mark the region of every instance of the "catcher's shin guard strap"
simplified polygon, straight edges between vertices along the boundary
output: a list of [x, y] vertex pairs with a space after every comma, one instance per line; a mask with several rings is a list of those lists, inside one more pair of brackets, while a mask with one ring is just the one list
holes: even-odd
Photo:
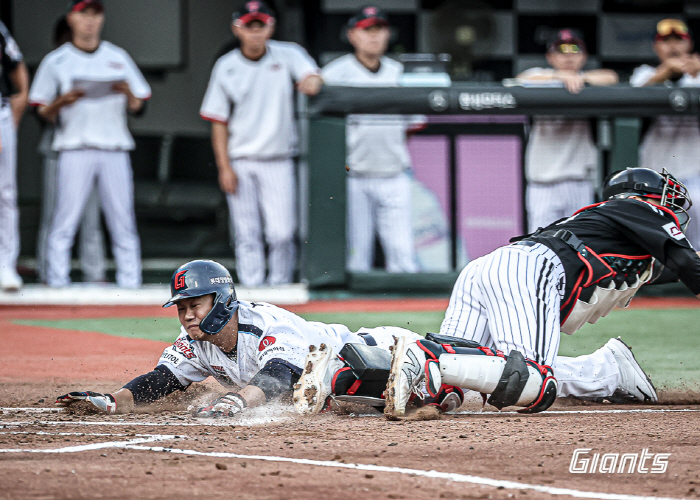
[[509, 354], [498, 383], [487, 402], [499, 409], [516, 404], [524, 390], [530, 375], [528, 367], [522, 354], [518, 350], [513, 350]]

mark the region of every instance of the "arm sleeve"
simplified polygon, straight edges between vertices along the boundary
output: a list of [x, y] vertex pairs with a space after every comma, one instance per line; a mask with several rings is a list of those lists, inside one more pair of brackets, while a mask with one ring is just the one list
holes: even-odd
[[227, 124], [232, 112], [232, 103], [227, 94], [222, 84], [223, 70], [219, 61], [213, 69], [209, 84], [200, 109], [200, 115], [203, 119]]
[[37, 106], [42, 105], [50, 105], [56, 98], [59, 92], [59, 87], [57, 79], [56, 79], [49, 59], [45, 58], [40, 64], [36, 73], [32, 84], [30, 88], [29, 97], [30, 104]]
[[151, 89], [145, 78], [131, 57], [124, 51], [124, 56], [127, 74], [127, 81], [132, 92], [137, 98], [145, 100], [151, 98]]
[[302, 372], [301, 368], [281, 359], [275, 358], [268, 361], [265, 365], [250, 381], [249, 385], [257, 387], [263, 391], [268, 401], [292, 392], [293, 386], [299, 379]]
[[158, 365], [154, 370], [144, 375], [137, 377], [125, 385], [124, 388], [129, 390], [133, 395], [135, 404], [144, 403], [151, 403], [160, 399], [178, 390], [185, 390], [187, 386], [180, 383], [180, 382], [170, 369], [163, 365]]
[[292, 76], [295, 81], [301, 81], [306, 77], [313, 74], [319, 74], [320, 71], [317, 65], [305, 49], [295, 44], [291, 48], [290, 53], [291, 51], [291, 70]]
[[696, 295], [700, 294], [700, 258], [692, 248], [685, 248], [674, 245], [669, 242], [667, 245], [665, 266], [674, 274], [689, 288], [692, 293]]

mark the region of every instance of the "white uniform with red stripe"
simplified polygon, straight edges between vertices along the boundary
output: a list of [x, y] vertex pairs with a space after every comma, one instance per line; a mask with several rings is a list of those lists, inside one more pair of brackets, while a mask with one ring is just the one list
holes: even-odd
[[294, 82], [318, 72], [318, 67], [305, 50], [296, 43], [267, 41], [266, 54], [258, 61], [249, 60], [237, 49], [221, 57], [215, 65], [200, 112], [203, 119], [227, 124], [229, 132], [228, 152], [232, 167], [238, 178], [237, 193], [227, 195], [235, 243], [238, 278], [244, 285], [255, 286], [265, 282], [265, 266], [263, 232], [269, 247], [269, 272], [267, 283], [274, 284], [291, 282], [295, 263], [294, 233], [296, 226], [296, 189], [293, 158], [297, 151], [297, 136], [295, 128], [293, 100]]
[[[410, 126], [425, 122], [425, 117], [410, 117], [399, 115], [349, 115], [347, 119], [347, 163], [350, 169], [347, 185], [348, 207], [348, 269], [357, 272], [369, 272], [373, 260], [375, 231], [379, 237], [386, 257], [386, 267], [389, 272], [418, 272], [415, 254], [411, 211], [411, 179], [408, 173], [411, 163], [406, 141], [406, 133]], [[376, 86], [385, 87], [398, 86], [403, 72], [403, 65], [387, 57], [382, 57], [378, 71], [372, 72], [360, 63], [354, 54], [348, 54], [333, 61], [323, 68], [322, 76], [326, 84], [344, 86]]]
[[310, 345], [320, 346], [323, 342], [338, 353], [346, 343], [374, 344], [363, 339], [369, 333], [378, 346], [388, 351], [394, 343], [393, 335], [408, 335], [418, 339], [419, 335], [401, 328], [386, 327], [363, 329], [354, 334], [342, 325], [307, 321], [291, 312], [267, 303], [239, 301], [238, 313], [239, 329], [237, 348], [231, 353], [226, 353], [208, 341], [191, 341], [184, 328], [173, 345], [165, 349], [158, 364], [166, 366], [177, 378], [185, 386], [212, 376], [225, 387], [232, 389], [245, 386], [268, 362], [274, 360], [286, 365], [296, 373], [301, 374]]
[[[111, 234], [112, 246], [117, 268], [117, 282], [120, 286], [132, 288], [141, 285], [140, 243], [137, 232], [134, 210], [132, 173], [128, 151], [134, 149], [134, 142], [127, 126], [127, 96], [114, 92], [102, 93], [89, 93], [71, 105], [63, 107], [58, 114], [56, 134], [51, 148], [59, 152], [56, 207], [48, 239], [47, 264], [47, 281], [50, 286], [66, 286], [70, 281], [70, 252], [85, 204], [95, 184], [98, 188], [104, 214]], [[30, 91], [30, 102], [34, 105], [49, 105], [62, 94], [100, 82], [126, 81], [136, 98], [148, 99], [152, 91], [134, 62], [124, 50], [104, 40], [95, 52], [87, 53], [68, 43], [49, 53], [40, 64]]]

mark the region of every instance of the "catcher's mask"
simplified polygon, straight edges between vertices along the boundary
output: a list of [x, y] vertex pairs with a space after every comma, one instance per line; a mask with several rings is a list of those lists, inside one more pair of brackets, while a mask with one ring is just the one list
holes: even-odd
[[200, 330], [206, 334], [213, 335], [221, 331], [238, 309], [238, 303], [231, 276], [227, 269], [219, 263], [209, 260], [194, 260], [183, 265], [176, 270], [171, 279], [171, 299], [162, 307], [170, 307], [182, 299], [214, 294], [214, 301], [212, 309], [199, 325]]
[[629, 169], [613, 173], [606, 180], [603, 187], [603, 199], [619, 197], [639, 196], [658, 200], [658, 204], [673, 211], [678, 218], [681, 229], [685, 232], [690, 218], [688, 211], [693, 204], [685, 185], [680, 182], [665, 169], [660, 173], [650, 169], [642, 168], [629, 168]]

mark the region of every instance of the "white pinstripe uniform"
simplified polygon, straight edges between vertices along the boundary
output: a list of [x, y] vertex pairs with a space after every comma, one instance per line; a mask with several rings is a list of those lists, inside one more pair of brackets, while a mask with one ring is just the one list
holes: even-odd
[[[8, 99], [10, 95], [2, 95], [2, 101], [0, 109], [0, 280], [4, 281], [4, 276], [11, 276], [16, 279], [16, 266], [19, 253], [20, 238], [19, 231], [19, 213], [17, 205], [17, 195], [16, 172], [17, 167], [16, 132], [12, 110]], [[2, 65], [2, 72], [11, 70], [11, 65], [15, 66], [23, 60], [22, 53], [4, 24], [0, 21], [0, 48], [3, 61], [7, 63]]]
[[[590, 124], [587, 120], [574, 120], [561, 117], [542, 117], [534, 117], [525, 157], [525, 169], [527, 182], [526, 203], [528, 218], [528, 232], [533, 232], [539, 227], [544, 227], [557, 220], [569, 216], [581, 207], [591, 204], [594, 199], [594, 190], [592, 181], [597, 162], [597, 152], [591, 135]], [[554, 70], [541, 68], [533, 68], [523, 72], [523, 77], [546, 75]], [[550, 88], [555, 82], [544, 81], [539, 84]], [[537, 87], [537, 81], [527, 82], [528, 86]]]
[[[386, 257], [386, 267], [389, 272], [418, 272], [411, 220], [411, 181], [408, 172], [411, 165], [406, 143], [406, 132], [411, 122], [410, 118], [399, 115], [349, 115], [347, 119], [347, 140], [349, 175], [347, 183], [348, 220], [348, 269], [357, 272], [369, 272], [373, 259], [375, 230], [379, 237]], [[323, 68], [322, 76], [326, 84], [348, 86], [398, 86], [403, 70], [403, 65], [389, 58], [382, 56], [378, 72], [372, 72], [362, 65], [353, 54], [348, 54], [333, 61]]]
[[231, 165], [238, 178], [237, 193], [227, 195], [228, 204], [235, 242], [236, 266], [239, 279], [245, 286], [260, 286], [265, 280], [265, 264], [263, 232], [269, 248], [269, 266], [268, 285], [292, 282], [295, 260], [294, 234], [296, 227], [296, 187], [293, 157], [297, 152], [297, 140], [294, 118], [292, 80], [299, 81], [318, 72], [317, 66], [305, 50], [295, 43], [267, 41], [266, 54], [258, 61], [250, 61], [237, 49], [221, 57], [215, 65], [200, 112], [203, 119], [227, 124], [230, 135], [228, 149]]
[[560, 302], [564, 295], [565, 283], [564, 268], [558, 256], [544, 244], [536, 243], [530, 245], [508, 245], [471, 262], [463, 269], [454, 287], [448, 308], [439, 333], [476, 341], [482, 345], [508, 353], [516, 349], [526, 357], [539, 363], [552, 366], [559, 385], [559, 396], [607, 397], [614, 393], [619, 379], [619, 370], [610, 349], [602, 348], [591, 354], [574, 358], [557, 355], [560, 341]]
[[[47, 281], [50, 286], [58, 287], [69, 285], [70, 251], [85, 204], [96, 182], [98, 188], [104, 213], [111, 236], [113, 252], [117, 267], [117, 285], [134, 289], [141, 284], [140, 244], [137, 232], [134, 210], [133, 180], [128, 150], [134, 149], [134, 142], [127, 128], [127, 99], [125, 95], [115, 93], [103, 97], [93, 98], [86, 96], [60, 110], [53, 149], [59, 151], [56, 207], [52, 225], [48, 238], [48, 258]], [[149, 86], [131, 58], [124, 50], [104, 40], [94, 53], [83, 52], [70, 43], [66, 43], [46, 56], [39, 67], [30, 91], [30, 102], [35, 105], [50, 105], [57, 96], [74, 89], [76, 80], [99, 81], [127, 81], [134, 95], [141, 99], [149, 99], [151, 91]]]
[[[664, 168], [673, 173], [678, 180], [685, 184], [692, 199], [700, 199], [700, 121], [697, 116], [661, 116], [656, 118], [647, 132], [640, 147], [640, 167], [648, 168], [658, 171]], [[686, 236], [694, 248], [700, 248], [700, 204], [695, 204], [689, 211], [691, 218], [686, 231]], [[630, 81], [631, 85], [637, 87], [643, 86], [656, 72], [656, 68], [648, 65], [643, 65], [635, 69]], [[700, 75], [694, 77], [689, 74], [685, 74], [676, 84], [681, 87], [700, 87]]]

